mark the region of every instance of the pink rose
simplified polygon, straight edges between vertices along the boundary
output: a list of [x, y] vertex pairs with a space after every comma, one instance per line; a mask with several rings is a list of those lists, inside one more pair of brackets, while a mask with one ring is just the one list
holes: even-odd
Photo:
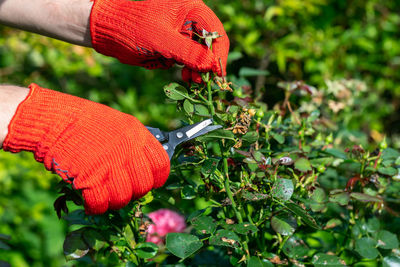
[[183, 216], [171, 210], [167, 209], [161, 209], [148, 214], [154, 224], [150, 225], [147, 230], [147, 237], [146, 242], [152, 242], [156, 244], [160, 244], [164, 243], [164, 238], [167, 233], [182, 232], [186, 227], [185, 220]]

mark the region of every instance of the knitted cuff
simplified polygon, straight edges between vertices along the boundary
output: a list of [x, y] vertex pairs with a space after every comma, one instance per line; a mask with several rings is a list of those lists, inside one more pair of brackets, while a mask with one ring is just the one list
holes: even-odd
[[[125, 46], [130, 44], [135, 41], [135, 34], [127, 37], [125, 31], [134, 30], [131, 24], [127, 23], [127, 18], [132, 18], [132, 9], [131, 5], [133, 2], [122, 0], [117, 1], [111, 0], [95, 0], [90, 15], [90, 27], [92, 43], [93, 48], [100, 53], [109, 56], [114, 56], [118, 51], [118, 47]], [[124, 40], [128, 38], [130, 40]], [[131, 49], [137, 49], [132, 47]]]

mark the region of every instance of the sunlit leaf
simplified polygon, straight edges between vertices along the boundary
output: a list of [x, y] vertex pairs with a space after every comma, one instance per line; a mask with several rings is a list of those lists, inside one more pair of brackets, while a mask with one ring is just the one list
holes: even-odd
[[308, 254], [309, 249], [306, 245], [303, 240], [295, 236], [291, 236], [285, 243], [282, 249], [283, 252], [290, 258], [296, 259], [303, 258]]
[[196, 198], [196, 192], [193, 186], [191, 185], [186, 185], [182, 188], [181, 193], [181, 197], [184, 199], [192, 199]]
[[165, 86], [164, 87], [164, 91], [167, 97], [173, 100], [181, 100], [185, 99], [188, 95], [187, 90], [182, 86], [176, 83], [171, 83]]
[[274, 216], [272, 217], [271, 222], [271, 227], [277, 232], [283, 235], [292, 235], [295, 231], [297, 228], [297, 223], [296, 219], [292, 216], [288, 214], [279, 214], [281, 215]]
[[385, 230], [382, 230], [378, 233], [377, 238], [377, 246], [382, 248], [385, 249], [394, 249], [399, 247], [399, 243], [398, 239], [396, 235], [390, 232]]
[[272, 195], [277, 198], [283, 201], [286, 201], [290, 199], [294, 191], [294, 186], [292, 180], [288, 179], [277, 179], [272, 188]]
[[295, 161], [295, 165], [294, 165], [296, 169], [302, 172], [312, 171], [311, 163], [307, 160], [309, 159], [303, 158], [299, 158], [299, 159]]
[[238, 247], [240, 242], [240, 238], [233, 232], [228, 230], [221, 230], [223, 229], [216, 231], [215, 235], [211, 236], [209, 240], [209, 244], [212, 245], [221, 246], [234, 247]]
[[88, 246], [83, 239], [82, 235], [82, 231], [78, 230], [76, 231], [70, 232], [66, 237], [63, 245], [64, 253], [65, 256], [67, 260], [71, 260], [78, 259], [83, 257], [89, 252], [89, 248]]
[[187, 114], [193, 114], [194, 112], [194, 105], [187, 99], [186, 99], [183, 104], [184, 109]]
[[305, 210], [296, 204], [294, 203], [286, 203], [285, 206], [292, 212], [296, 215], [300, 217], [304, 223], [305, 223], [309, 226], [316, 229], [319, 229], [319, 227], [316, 222], [314, 218], [309, 215], [306, 210]]
[[204, 234], [210, 234], [214, 232], [216, 230], [217, 224], [212, 217], [206, 216], [199, 216], [201, 217], [197, 217], [192, 220], [192, 224], [195, 229]]
[[396, 255], [390, 255], [383, 258], [383, 262], [382, 266], [385, 267], [399, 267], [400, 265], [400, 256]]
[[367, 194], [355, 192], [351, 192], [353, 193], [350, 193], [350, 197], [359, 201], [366, 202], [382, 202], [382, 200], [380, 198], [372, 196]]
[[334, 255], [330, 255], [322, 253], [318, 253], [313, 256], [312, 263], [313, 263], [315, 267], [324, 267], [322, 266], [337, 267], [343, 266], [345, 265], [341, 263], [340, 258]]
[[252, 256], [249, 260], [247, 264], [247, 267], [273, 267], [273, 265], [270, 261], [266, 260], [262, 260], [259, 258], [255, 256]]
[[356, 247], [355, 250], [363, 257], [369, 259], [374, 259], [379, 255], [379, 251], [375, 248], [377, 244], [377, 242], [372, 239], [368, 237], [364, 237], [356, 240], [355, 247]]
[[135, 251], [138, 257], [145, 259], [153, 258], [153, 257], [157, 255], [158, 250], [158, 246], [156, 244], [149, 242], [145, 242], [147, 243], [142, 243], [136, 246]]
[[336, 203], [343, 206], [348, 204], [350, 197], [348, 193], [343, 191], [344, 190], [334, 190], [330, 192], [329, 199], [330, 202]]
[[178, 257], [183, 259], [188, 257], [194, 253], [198, 250], [203, 246], [203, 243], [196, 236], [184, 233], [169, 233], [166, 237], [166, 248], [173, 254]]

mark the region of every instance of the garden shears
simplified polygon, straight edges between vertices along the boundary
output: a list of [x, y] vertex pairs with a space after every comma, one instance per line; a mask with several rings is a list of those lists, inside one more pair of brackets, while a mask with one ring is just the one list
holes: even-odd
[[203, 121], [190, 125], [183, 127], [173, 131], [167, 132], [162, 131], [158, 128], [156, 128], [145, 126], [157, 140], [161, 143], [163, 147], [168, 154], [170, 161], [175, 151], [175, 148], [180, 144], [190, 140], [214, 130], [222, 128], [222, 125], [212, 125], [213, 122], [211, 118]]

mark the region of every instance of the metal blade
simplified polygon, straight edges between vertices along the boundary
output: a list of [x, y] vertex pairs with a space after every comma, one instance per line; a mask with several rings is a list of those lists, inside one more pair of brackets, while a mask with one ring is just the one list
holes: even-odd
[[222, 126], [220, 125], [210, 125], [203, 129], [198, 132], [191, 137], [191, 139], [196, 138], [200, 136], [208, 133], [215, 130], [222, 128]]
[[167, 138], [166, 134], [159, 129], [160, 128], [155, 128], [146, 126], [146, 127], [155, 138], [160, 142], [166, 141], [167, 139]]

